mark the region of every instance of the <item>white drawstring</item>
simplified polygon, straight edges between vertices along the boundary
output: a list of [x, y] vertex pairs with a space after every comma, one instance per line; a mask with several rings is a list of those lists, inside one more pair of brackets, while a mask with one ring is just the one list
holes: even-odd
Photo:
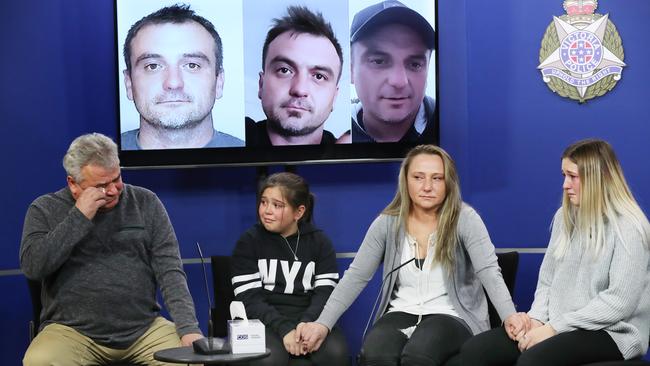
[[422, 312], [423, 312], [422, 286], [421, 284], [423, 272], [424, 262], [426, 259], [426, 254], [423, 261], [419, 261], [422, 259], [418, 259], [419, 251], [419, 244], [417, 240], [414, 240], [415, 244], [415, 251], [414, 256], [416, 259], [416, 267], [420, 272], [416, 273], [417, 283], [417, 294], [419, 305], [419, 309], [418, 320], [415, 326], [419, 325], [421, 321], [423, 316]]

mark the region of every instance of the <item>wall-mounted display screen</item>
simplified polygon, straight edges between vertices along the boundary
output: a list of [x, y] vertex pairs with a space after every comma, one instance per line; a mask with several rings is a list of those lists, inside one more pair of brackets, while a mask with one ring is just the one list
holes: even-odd
[[439, 143], [437, 60], [436, 3], [431, 0], [340, 0], [234, 0], [226, 2], [210, 0], [173, 1], [167, 0], [115, 0], [119, 115], [117, 124], [122, 165], [128, 167], [268, 164], [277, 163], [388, 159], [400, 158], [410, 146], [422, 143]]

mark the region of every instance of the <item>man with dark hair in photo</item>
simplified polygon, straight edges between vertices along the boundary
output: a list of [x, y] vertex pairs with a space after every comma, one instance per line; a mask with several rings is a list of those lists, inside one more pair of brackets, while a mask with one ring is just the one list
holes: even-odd
[[[26, 277], [41, 284], [41, 326], [23, 358], [24, 366], [59, 365], [101, 365], [116, 361], [159, 366], [166, 365], [153, 359], [154, 352], [163, 349], [191, 345], [194, 340], [202, 338], [182, 264], [177, 239], [164, 206], [154, 193], [144, 188], [123, 183], [116, 143], [106, 136], [95, 133], [80, 136], [73, 141], [63, 159], [63, 165], [67, 174], [67, 185], [58, 191], [40, 196], [29, 206], [25, 219], [20, 249], [20, 266]], [[174, 323], [161, 316], [156, 294], [158, 287]]]
[[262, 70], [259, 74], [259, 85], [258, 96], [267, 119], [256, 123], [252, 118], [246, 118], [246, 146], [294, 145], [317, 144], [333, 144], [337, 140], [331, 132], [324, 130], [324, 124], [332, 111], [338, 91], [338, 83], [341, 76], [343, 60], [342, 50], [330, 23], [325, 20], [320, 12], [316, 13], [303, 6], [290, 6], [287, 10], [287, 15], [273, 21], [273, 27], [268, 31], [262, 53]]
[[127, 68], [123, 71], [127, 97], [134, 102], [140, 117], [140, 128], [121, 133], [121, 150], [191, 148], [244, 146], [243, 141], [226, 133], [214, 130], [212, 112], [216, 100], [222, 97], [224, 81], [222, 40], [211, 22], [195, 13], [188, 5], [173, 5], [161, 9], [142, 18], [129, 29], [124, 45], [124, 57]]
[[353, 100], [352, 111], [352, 128], [339, 139], [338, 143], [412, 142], [420, 144], [435, 142], [438, 129], [435, 113], [436, 103], [434, 98], [425, 95], [425, 91], [430, 59], [435, 46], [435, 32], [429, 23], [422, 15], [396, 0], [387, 0], [367, 7], [355, 14], [351, 27], [351, 79], [359, 99]]

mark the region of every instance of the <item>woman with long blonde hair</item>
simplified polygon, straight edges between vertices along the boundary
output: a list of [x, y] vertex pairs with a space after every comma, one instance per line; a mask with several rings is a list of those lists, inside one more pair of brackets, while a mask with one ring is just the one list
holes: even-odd
[[431, 145], [421, 145], [412, 149], [402, 162], [397, 191], [392, 201], [372, 223], [352, 263], [330, 297], [318, 319], [311, 323], [299, 325], [297, 329], [306, 351], [316, 350], [342, 314], [353, 302], [383, 261], [383, 279], [380, 301], [374, 324], [366, 336], [361, 353], [361, 365], [443, 365], [457, 353], [463, 343], [472, 335], [490, 329], [487, 308], [486, 289], [500, 316], [510, 329], [518, 330], [525, 326], [517, 314], [500, 272], [494, 248], [484, 224], [475, 210], [462, 202], [455, 164], [449, 155], [439, 147]]
[[461, 363], [469, 365], [579, 365], [603, 361], [613, 361], [640, 357], [647, 352], [650, 322], [650, 293], [647, 288], [650, 266], [650, 224], [631, 193], [612, 147], [603, 140], [590, 139], [577, 142], [568, 147], [562, 155], [563, 192], [562, 207], [555, 213], [550, 242], [540, 270], [534, 301], [528, 314], [530, 326], [516, 335], [514, 340], [508, 338], [503, 329], [496, 329], [473, 338], [464, 345], [461, 354]]

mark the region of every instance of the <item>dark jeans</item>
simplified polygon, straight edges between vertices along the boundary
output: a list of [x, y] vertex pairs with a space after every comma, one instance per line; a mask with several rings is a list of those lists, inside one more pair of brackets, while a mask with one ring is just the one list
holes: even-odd
[[617, 361], [606, 362], [590, 363], [582, 366], [649, 366], [650, 362], [638, 359], [633, 359], [635, 360]]
[[267, 327], [265, 332], [266, 342], [266, 347], [270, 349], [271, 353], [268, 357], [258, 360], [249, 362], [250, 366], [279, 366], [290, 365], [292, 366], [305, 365], [321, 366], [334, 365], [348, 366], [350, 360], [346, 340], [344, 336], [338, 327], [334, 327], [323, 343], [317, 351], [304, 356], [294, 356], [289, 354], [284, 346], [282, 337]]
[[462, 344], [471, 337], [471, 331], [462, 319], [447, 315], [439, 314], [425, 315], [409, 339], [401, 330], [416, 325], [418, 316], [401, 312], [390, 312], [382, 316], [374, 325], [364, 340], [361, 352], [361, 365], [376, 366], [402, 365], [415, 366], [424, 365], [431, 366], [442, 365], [459, 351]]
[[499, 327], [473, 337], [462, 346], [460, 357], [461, 365], [484, 366], [490, 365], [497, 366], [507, 366], [511, 365], [524, 366], [568, 366], [588, 364], [593, 362], [622, 360], [623, 358], [614, 341], [605, 331], [591, 331], [579, 330], [558, 334], [522, 352], [518, 350], [517, 343], [508, 337], [503, 327]]

